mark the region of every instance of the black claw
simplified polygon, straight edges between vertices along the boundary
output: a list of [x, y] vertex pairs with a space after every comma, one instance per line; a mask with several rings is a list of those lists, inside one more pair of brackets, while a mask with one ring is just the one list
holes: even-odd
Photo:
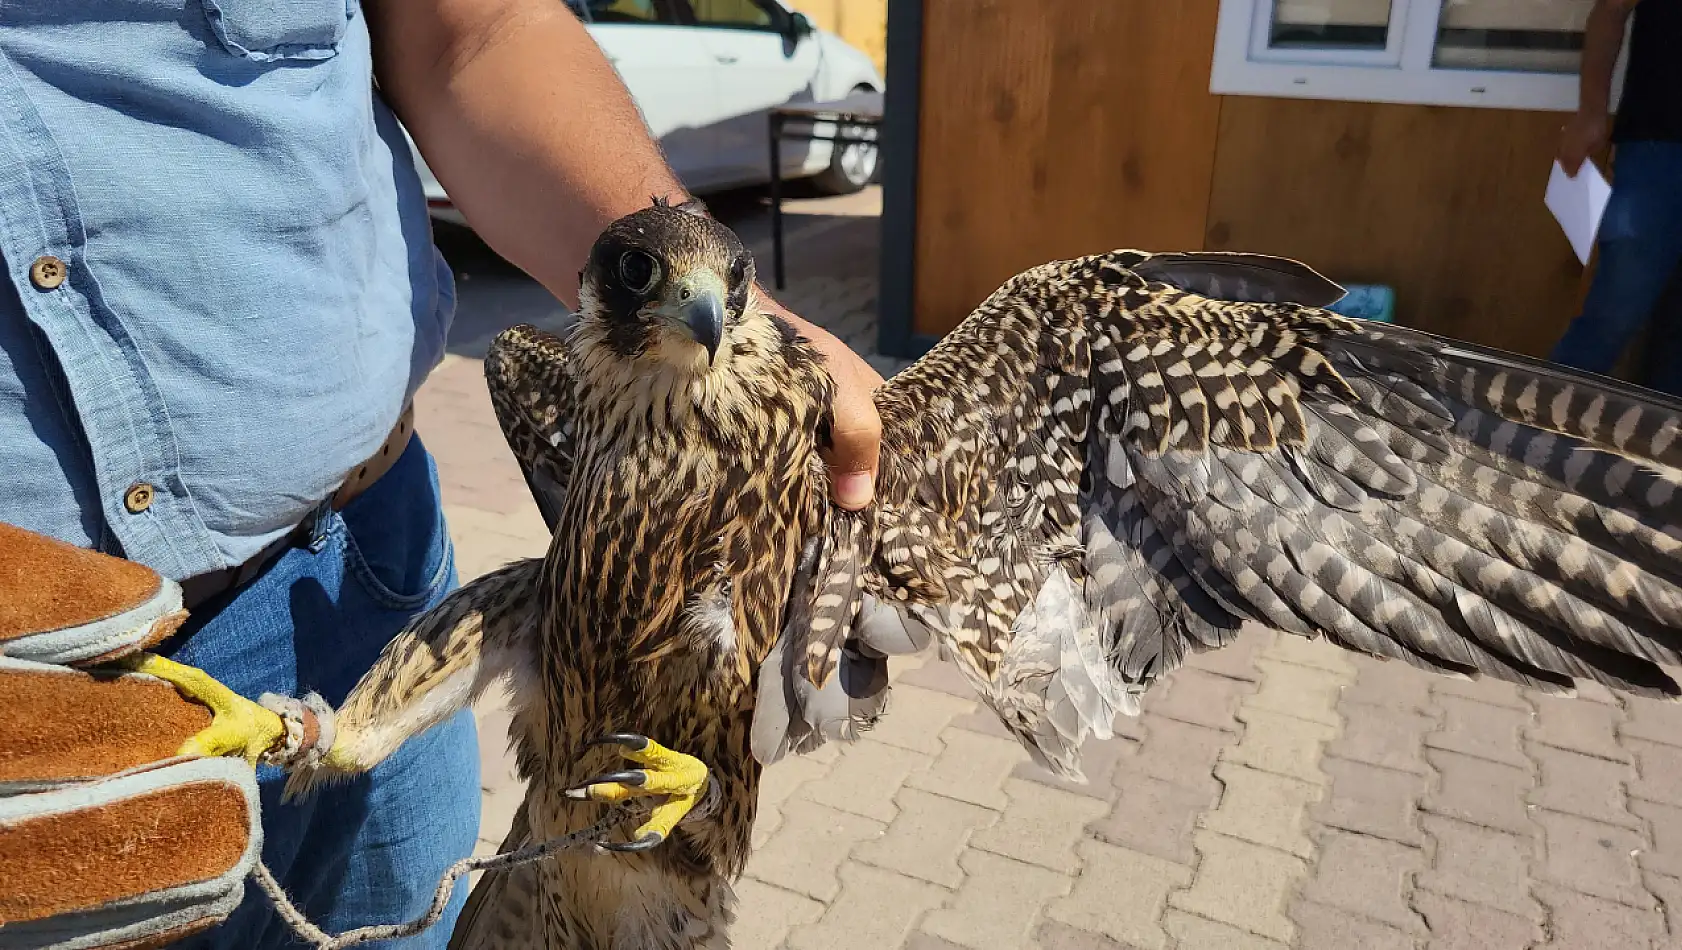
[[635, 787], [641, 787], [645, 785], [647, 780], [647, 773], [641, 770], [627, 770], [602, 774], [588, 780], [582, 784], [586, 786], [601, 784], [611, 784], [615, 783]]
[[634, 751], [642, 751], [649, 745], [649, 738], [633, 733], [612, 733], [589, 740], [586, 746], [613, 745], [619, 745]]
[[569, 798], [582, 800], [588, 798], [588, 789], [594, 785], [615, 783], [635, 787], [643, 787], [647, 782], [647, 773], [639, 770], [607, 773], [590, 778], [571, 788], [564, 790], [563, 794]]
[[605, 850], [626, 853], [646, 851], [656, 847], [664, 841], [664, 837], [660, 832], [650, 831], [634, 842], [622, 843], [600, 842], [598, 846]]

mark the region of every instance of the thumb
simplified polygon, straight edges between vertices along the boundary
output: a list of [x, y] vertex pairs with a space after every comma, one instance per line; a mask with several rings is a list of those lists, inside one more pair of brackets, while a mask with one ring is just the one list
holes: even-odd
[[831, 430], [831, 444], [821, 453], [830, 474], [831, 492], [836, 504], [845, 509], [856, 510], [869, 506], [874, 496], [874, 482], [879, 460], [881, 433], [881, 422], [869, 393], [854, 387], [839, 386], [834, 397]]

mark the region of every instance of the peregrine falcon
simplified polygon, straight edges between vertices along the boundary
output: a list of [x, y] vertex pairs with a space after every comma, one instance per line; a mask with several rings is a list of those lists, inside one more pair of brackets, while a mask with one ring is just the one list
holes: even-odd
[[673, 949], [728, 946], [732, 882], [747, 859], [761, 766], [870, 727], [886, 706], [886, 657], [935, 643], [1043, 767], [1078, 778], [1081, 747], [1191, 653], [1224, 646], [1247, 621], [1450, 675], [1487, 675], [1558, 693], [1584, 678], [1636, 695], [1674, 697], [1682, 612], [1682, 405], [1659, 394], [1526, 358], [1328, 312], [1342, 290], [1302, 264], [1258, 255], [1113, 252], [1040, 265], [1009, 279], [930, 352], [875, 393], [884, 431], [875, 504], [857, 513], [830, 506], [820, 452], [828, 435], [831, 382], [814, 347], [760, 304], [752, 259], [731, 230], [709, 218], [658, 203], [615, 222], [596, 241], [582, 276], [580, 321], [565, 339], [519, 325], [496, 338], [485, 364], [497, 417], [554, 536], [546, 557], [513, 564], [467, 585], [396, 641], [337, 713], [337, 737], [322, 769], [296, 775], [296, 787], [369, 766], [506, 674], [512, 683], [512, 738], [529, 791], [506, 844], [541, 841], [595, 823], [605, 802], [648, 794], [660, 808], [612, 854], [562, 853], [556, 860], [487, 875], [469, 899], [453, 947]]

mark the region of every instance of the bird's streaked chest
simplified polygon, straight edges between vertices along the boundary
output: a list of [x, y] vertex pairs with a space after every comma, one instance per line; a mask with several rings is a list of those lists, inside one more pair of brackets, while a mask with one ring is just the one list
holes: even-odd
[[750, 447], [726, 444], [695, 432], [633, 440], [609, 438], [580, 458], [569, 503], [557, 527], [553, 574], [557, 624], [570, 629], [580, 648], [611, 649], [625, 662], [677, 661], [700, 672], [709, 668], [745, 682], [773, 641], [814, 492], [813, 444], [803, 432], [787, 431]]

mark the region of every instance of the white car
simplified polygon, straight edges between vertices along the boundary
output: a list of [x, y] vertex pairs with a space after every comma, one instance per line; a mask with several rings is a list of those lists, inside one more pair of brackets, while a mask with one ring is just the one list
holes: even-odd
[[[787, 102], [831, 101], [859, 91], [883, 91], [886, 83], [868, 56], [777, 0], [566, 0], [612, 63], [686, 189], [697, 194], [769, 182], [768, 109]], [[822, 193], [841, 194], [862, 189], [875, 175], [878, 153], [873, 137], [846, 143], [783, 141], [781, 155], [783, 179], [810, 179]], [[465, 222], [410, 140], [433, 217], [461, 224]], [[819, 124], [818, 134], [833, 134], [833, 126]]]

